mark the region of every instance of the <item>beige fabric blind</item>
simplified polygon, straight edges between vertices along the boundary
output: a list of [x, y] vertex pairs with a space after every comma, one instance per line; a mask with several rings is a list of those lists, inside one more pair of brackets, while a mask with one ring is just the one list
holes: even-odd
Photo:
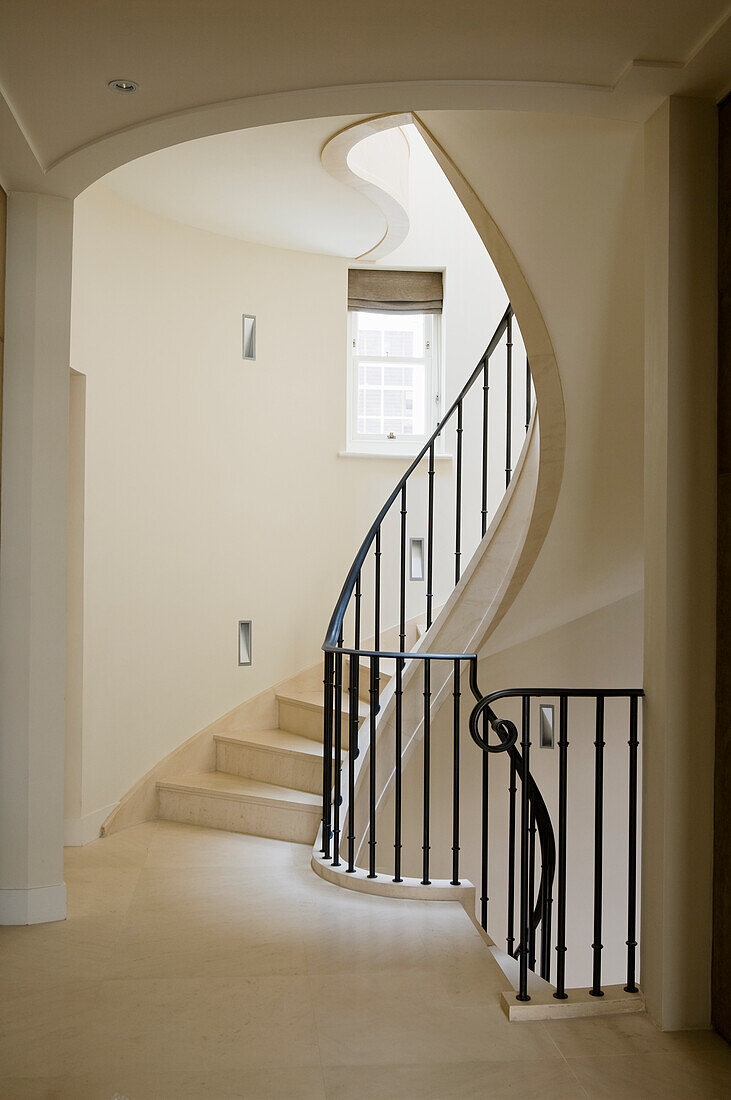
[[372, 269], [350, 269], [348, 275], [348, 306], [350, 310], [374, 312], [408, 312], [437, 314], [442, 312], [443, 298], [443, 273], [436, 271], [395, 271]]

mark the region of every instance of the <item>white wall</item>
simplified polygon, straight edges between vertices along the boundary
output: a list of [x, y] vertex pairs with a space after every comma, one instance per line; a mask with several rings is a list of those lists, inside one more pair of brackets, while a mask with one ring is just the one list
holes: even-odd
[[[350, 562], [381, 503], [409, 460], [338, 458], [345, 442], [347, 260], [252, 245], [170, 222], [133, 205], [99, 184], [76, 200], [71, 365], [87, 377], [82, 836], [92, 835], [105, 811], [146, 771], [184, 739], [248, 697], [318, 661], [325, 628]], [[478, 240], [460, 251], [460, 229], [448, 214], [450, 249], [418, 251], [426, 265], [447, 267], [448, 303], [465, 281], [476, 301], [500, 290]], [[447, 373], [452, 391], [472, 366], [502, 308], [448, 315]], [[389, 533], [395, 548], [397, 516], [384, 527], [383, 626], [396, 622], [397, 556], [387, 553]], [[409, 534], [425, 534], [426, 478], [419, 474], [409, 504]], [[253, 619], [253, 665], [240, 669], [236, 662], [237, 619]], [[241, 313], [258, 316], [257, 362], [241, 361]], [[445, 588], [452, 570], [452, 523], [444, 525], [445, 547], [438, 560]], [[438, 462], [437, 500], [446, 499], [453, 477], [453, 463]], [[424, 583], [409, 585], [408, 616], [423, 608]], [[452, 269], [479, 260], [479, 268], [470, 281]], [[364, 623], [369, 615], [370, 578], [364, 571]], [[448, 186], [443, 201], [457, 202]], [[468, 323], [477, 334], [464, 338]]]

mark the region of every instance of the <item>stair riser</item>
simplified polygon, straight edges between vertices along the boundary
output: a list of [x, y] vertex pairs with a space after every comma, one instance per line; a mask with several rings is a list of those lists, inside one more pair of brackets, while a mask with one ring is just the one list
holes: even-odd
[[[323, 742], [324, 738], [323, 723], [323, 711], [300, 705], [279, 699], [279, 727], [284, 730], [304, 736], [311, 740]], [[347, 750], [348, 744], [347, 732], [348, 728], [348, 713], [342, 713], [342, 748]]]
[[314, 843], [321, 815], [310, 811], [292, 809], [195, 793], [159, 789], [159, 817], [165, 820], [294, 842], [310, 844]]
[[[368, 665], [364, 663], [359, 665], [358, 692], [360, 699], [366, 703], [370, 703], [370, 669]], [[382, 669], [379, 678], [379, 695], [382, 694], [385, 688], [392, 678], [386, 671]], [[343, 692], [347, 693], [349, 689], [349, 664], [346, 659], [343, 663]]]
[[309, 757], [303, 754], [275, 752], [265, 747], [250, 745], [235, 745], [229, 742], [216, 741], [216, 767], [219, 771], [314, 794], [322, 794], [322, 760], [318, 757]]

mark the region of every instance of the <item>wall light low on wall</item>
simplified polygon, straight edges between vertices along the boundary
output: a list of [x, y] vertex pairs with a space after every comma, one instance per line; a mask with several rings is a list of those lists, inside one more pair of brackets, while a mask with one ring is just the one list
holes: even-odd
[[243, 347], [242, 357], [246, 360], [256, 360], [256, 317], [252, 315], [248, 315], [244, 314], [242, 327]]
[[239, 666], [247, 666], [252, 664], [252, 620], [239, 621], [238, 628], [238, 662]]
[[410, 569], [409, 576], [412, 581], [424, 581], [424, 538], [410, 538]]

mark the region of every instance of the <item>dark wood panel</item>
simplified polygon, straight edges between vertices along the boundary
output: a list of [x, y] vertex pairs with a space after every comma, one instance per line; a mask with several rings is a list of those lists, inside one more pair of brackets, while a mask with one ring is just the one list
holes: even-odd
[[714, 1026], [731, 1042], [731, 96], [719, 107], [719, 287], [718, 470], [717, 648], [717, 699], [715, 768], [712, 1014]]

